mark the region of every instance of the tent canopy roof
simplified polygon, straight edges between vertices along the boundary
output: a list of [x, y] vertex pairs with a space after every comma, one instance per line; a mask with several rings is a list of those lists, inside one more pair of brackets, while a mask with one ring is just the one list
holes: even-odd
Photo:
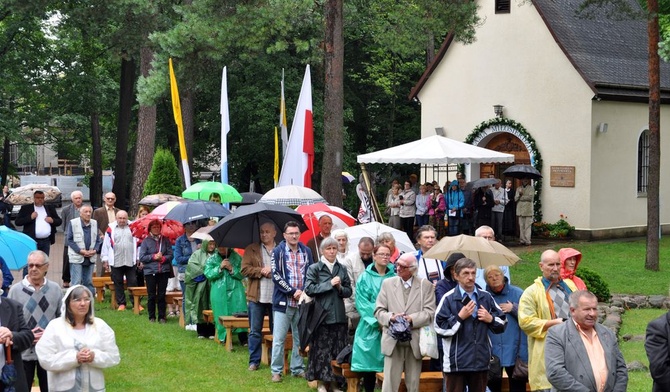
[[411, 164], [448, 164], [513, 163], [514, 155], [499, 152], [461, 142], [438, 135], [434, 135], [408, 143], [375, 152], [360, 155], [356, 158], [358, 163], [388, 163]]

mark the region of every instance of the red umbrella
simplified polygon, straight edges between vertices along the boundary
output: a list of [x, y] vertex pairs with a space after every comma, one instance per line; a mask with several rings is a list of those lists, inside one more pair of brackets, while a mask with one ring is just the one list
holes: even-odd
[[343, 229], [354, 225], [356, 221], [354, 217], [349, 214], [344, 210], [335, 206], [330, 206], [323, 203], [318, 203], [310, 205], [302, 205], [295, 209], [302, 215], [308, 229], [308, 230], [302, 233], [299, 240], [304, 243], [315, 237], [318, 232], [319, 232], [318, 221], [323, 215], [327, 215], [331, 217], [333, 221], [333, 229]]
[[149, 223], [155, 220], [161, 221], [162, 225], [161, 235], [169, 239], [173, 245], [178, 237], [184, 234], [184, 229], [182, 224], [176, 220], [164, 219], [164, 215], [162, 216], [151, 213], [131, 223], [130, 226], [132, 234], [141, 241], [148, 236], [148, 229]]

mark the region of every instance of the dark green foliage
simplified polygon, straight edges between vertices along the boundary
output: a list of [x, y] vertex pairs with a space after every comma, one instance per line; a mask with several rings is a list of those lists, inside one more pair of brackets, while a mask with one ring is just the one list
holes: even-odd
[[582, 279], [589, 291], [590, 291], [597, 296], [599, 302], [607, 302], [611, 297], [609, 287], [607, 283], [599, 274], [594, 271], [587, 268], [580, 267], [577, 271], [575, 275]]
[[143, 196], [162, 193], [177, 195], [181, 195], [182, 189], [180, 175], [174, 156], [166, 149], [158, 148], [154, 156], [152, 168], [144, 187]]

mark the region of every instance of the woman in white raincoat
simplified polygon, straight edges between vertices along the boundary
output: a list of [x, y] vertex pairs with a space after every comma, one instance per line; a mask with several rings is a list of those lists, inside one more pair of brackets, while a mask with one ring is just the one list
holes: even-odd
[[114, 331], [101, 319], [94, 317], [94, 309], [92, 305], [93, 296], [87, 288], [81, 285], [76, 285], [69, 288], [64, 296], [61, 308], [61, 316], [51, 321], [46, 328], [36, 346], [36, 352], [41, 366], [47, 371], [49, 391], [105, 391], [104, 375], [102, 369], [117, 365], [120, 361], [120, 354], [116, 344]]

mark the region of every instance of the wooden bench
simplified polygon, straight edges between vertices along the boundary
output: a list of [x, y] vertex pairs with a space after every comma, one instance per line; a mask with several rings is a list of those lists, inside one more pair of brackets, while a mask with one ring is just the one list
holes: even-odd
[[[137, 287], [128, 287], [128, 289], [132, 294], [134, 299], [134, 303], [133, 312], [136, 314], [140, 314], [140, 298], [148, 295], [147, 288], [143, 286]], [[166, 303], [172, 303], [175, 298], [183, 297], [182, 292], [178, 291], [171, 292], [167, 292], [165, 296], [166, 298]]]
[[109, 283], [113, 283], [111, 277], [107, 276], [102, 276], [100, 277], [92, 277], [92, 284], [96, 291], [96, 302], [102, 303], [104, 299], [104, 293], [105, 285]]
[[177, 306], [179, 313], [179, 324], [181, 328], [185, 328], [185, 322], [183, 304], [183, 296], [179, 296], [181, 297], [176, 297], [171, 300], [173, 300], [173, 304]]
[[[331, 365], [334, 374], [341, 376], [346, 379], [347, 385], [347, 391], [351, 391], [355, 392], [359, 391], [359, 384], [362, 374], [351, 370], [351, 363], [345, 363], [339, 364], [336, 360], [332, 360]], [[422, 362], [422, 372], [426, 372], [430, 370], [430, 358], [424, 358]]]
[[[225, 345], [227, 351], [233, 351], [233, 345], [231, 337], [233, 333], [233, 329], [240, 328], [249, 328], [249, 321], [248, 317], [222, 316], [219, 317], [219, 322], [226, 330], [226, 340]], [[266, 315], [263, 322], [263, 328], [269, 329], [269, 319]]]
[[354, 371], [351, 371], [351, 367], [350, 363], [344, 363], [340, 364], [335, 360], [331, 360], [331, 366], [335, 375], [345, 378], [347, 385], [347, 392], [359, 392], [359, 384], [360, 380], [363, 376], [362, 374]]
[[[439, 371], [422, 371], [419, 382], [419, 392], [441, 392], [443, 384], [443, 373]], [[407, 392], [407, 390], [404, 379], [404, 373], [403, 371], [401, 382], [399, 387], [398, 392]], [[384, 379], [384, 372], [376, 374], [377, 379], [382, 383]]]
[[[262, 344], [262, 357], [261, 362], [269, 366], [271, 361], [272, 355], [273, 337], [271, 334], [263, 337]], [[292, 350], [293, 344], [292, 334], [288, 333], [285, 340], [284, 347], [284, 363], [283, 374], [285, 375], [289, 374], [290, 362], [289, 354]], [[267, 362], [263, 362], [263, 356], [266, 358]]]
[[[213, 310], [203, 310], [202, 312], [203, 316], [203, 320], [207, 323], [214, 323], [214, 321]], [[217, 343], [221, 343], [218, 337], [218, 332], [215, 327], [214, 337], [214, 341]]]
[[[105, 284], [105, 288], [111, 292], [111, 309], [115, 311], [118, 307], [115, 294], [115, 285], [112, 281], [111, 283], [107, 283]], [[128, 289], [127, 288], [127, 285], [124, 281], [124, 290]]]

